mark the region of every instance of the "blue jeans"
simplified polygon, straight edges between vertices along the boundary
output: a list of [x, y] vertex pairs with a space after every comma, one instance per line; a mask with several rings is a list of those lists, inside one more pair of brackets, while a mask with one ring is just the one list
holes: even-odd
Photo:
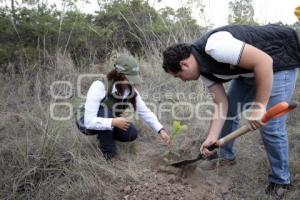
[[[284, 116], [271, 120], [264, 126], [260, 130], [262, 138], [266, 151], [270, 167], [269, 182], [280, 184], [289, 184], [290, 182], [289, 162], [288, 151], [288, 137], [286, 127], [287, 114]], [[255, 82], [255, 78], [248, 78], [240, 77], [232, 81], [228, 94], [229, 105], [227, 119], [221, 132], [220, 137], [223, 137], [235, 130], [239, 128], [239, 123], [240, 119], [239, 114], [244, 109], [238, 109], [244, 107], [246, 103], [253, 102], [256, 93]], [[294, 90], [297, 77], [297, 69], [293, 69], [291, 70], [282, 71], [274, 73], [272, 92], [267, 107], [267, 109], [280, 102], [285, 101], [289, 102], [291, 100]], [[235, 159], [235, 152], [233, 148], [234, 141], [231, 141], [219, 150], [219, 156], [225, 159], [229, 159], [230, 160]]]
[[[113, 130], [95, 130], [85, 129], [85, 127], [79, 127], [82, 132], [83, 132], [87, 135], [96, 135], [97, 133], [97, 138], [99, 142], [99, 147], [103, 154], [106, 159], [110, 159], [116, 155], [117, 151], [116, 147], [115, 140], [122, 142], [128, 142], [133, 141], [137, 138], [138, 134], [138, 132], [135, 126], [131, 123], [127, 131], [125, 131], [116, 127], [113, 128]], [[104, 107], [100, 106], [97, 116], [100, 117], [109, 118], [113, 118], [113, 114], [112, 114], [111, 110], [104, 111]], [[83, 122], [83, 116], [81, 119], [81, 124], [85, 124]]]

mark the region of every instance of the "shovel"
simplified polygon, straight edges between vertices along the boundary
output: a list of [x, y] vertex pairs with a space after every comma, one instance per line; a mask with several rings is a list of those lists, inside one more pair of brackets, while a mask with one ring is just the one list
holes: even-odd
[[[261, 122], [265, 123], [272, 119], [282, 116], [293, 110], [297, 107], [299, 103], [294, 101], [290, 103], [284, 102], [279, 103], [275, 105], [269, 109], [267, 111], [262, 118]], [[218, 142], [221, 146], [232, 140], [245, 134], [250, 131], [250, 130], [247, 125], [243, 126], [224, 137], [219, 139]], [[171, 166], [176, 167], [180, 167], [188, 164], [193, 163], [204, 158], [201, 153], [196, 157], [197, 158], [187, 160], [183, 160], [178, 162], [172, 163]], [[220, 147], [215, 143], [206, 148], [210, 151], [211, 151]]]

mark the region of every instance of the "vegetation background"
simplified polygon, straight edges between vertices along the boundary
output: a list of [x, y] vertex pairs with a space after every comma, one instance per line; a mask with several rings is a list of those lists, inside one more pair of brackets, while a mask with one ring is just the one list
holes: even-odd
[[[263, 146], [258, 133], [249, 134], [237, 140], [238, 164], [232, 167], [210, 172], [201, 171], [196, 165], [182, 171], [168, 168], [163, 159], [166, 148], [155, 134], [138, 119], [133, 119], [139, 128], [140, 134], [138, 140], [130, 144], [118, 144], [121, 157], [126, 158], [126, 165], [114, 165], [105, 161], [98, 149], [96, 138], [81, 135], [74, 124], [73, 112], [83, 100], [77, 93], [86, 94], [89, 85], [97, 76], [86, 78], [80, 83], [81, 91], [78, 91], [78, 81], [81, 74], [104, 74], [110, 70], [112, 61], [119, 52], [127, 52], [135, 56], [141, 64], [141, 74], [143, 81], [139, 89], [145, 101], [153, 106], [159, 107], [161, 102], [175, 103], [184, 101], [195, 104], [200, 101], [209, 100], [209, 96], [202, 88], [201, 82], [194, 81], [184, 84], [165, 74], [161, 68], [161, 53], [169, 45], [179, 42], [192, 42], [213, 27], [200, 25], [191, 15], [191, 8], [200, 2], [188, 1], [187, 5], [178, 9], [167, 7], [157, 10], [144, 0], [99, 0], [99, 11], [94, 15], [81, 13], [76, 6], [76, 0], [64, 0], [66, 8], [62, 11], [54, 4], [50, 5], [38, 0], [10, 0], [8, 8], [1, 3], [0, 12], [0, 161], [0, 199], [266, 199], [263, 193], [266, 181], [268, 167]], [[180, 121], [186, 128], [174, 138], [172, 149], [167, 150], [173, 154], [194, 157], [198, 152], [200, 141], [205, 137], [208, 123], [194, 118]], [[298, 111], [292, 113], [288, 123], [290, 142], [290, 161], [294, 187], [286, 199], [298, 199], [300, 194], [300, 139], [298, 119], [300, 115]], [[232, 24], [255, 24], [252, 0], [232, 0], [229, 5], [230, 14], [227, 21]], [[159, 119], [171, 131], [174, 120], [170, 112], [164, 112]], [[179, 106], [174, 110], [176, 116], [187, 117], [194, 111], [187, 106]], [[300, 33], [300, 21], [290, 26]], [[294, 100], [300, 100], [300, 91], [296, 89]], [[57, 116], [67, 118], [63, 120], [53, 120], [53, 113]], [[57, 81], [65, 81], [72, 84], [52, 84]], [[192, 93], [196, 93], [198, 98], [187, 98]], [[57, 96], [62, 98], [54, 98], [53, 92]], [[207, 108], [201, 108], [204, 114]], [[50, 105], [61, 105], [54, 108]]]

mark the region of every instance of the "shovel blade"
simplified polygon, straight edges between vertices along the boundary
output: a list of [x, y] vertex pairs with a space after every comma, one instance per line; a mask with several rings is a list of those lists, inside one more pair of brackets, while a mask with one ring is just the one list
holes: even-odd
[[176, 167], [178, 168], [188, 164], [190, 164], [202, 159], [202, 155], [200, 153], [197, 158], [188, 160], [184, 160], [177, 162], [172, 163], [171, 166]]

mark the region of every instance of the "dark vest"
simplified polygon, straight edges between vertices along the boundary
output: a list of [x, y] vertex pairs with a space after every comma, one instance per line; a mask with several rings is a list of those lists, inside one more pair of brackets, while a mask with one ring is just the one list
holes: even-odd
[[[111, 110], [113, 115], [113, 117], [117, 117], [121, 115], [125, 110], [125, 109], [129, 107], [131, 103], [129, 98], [126, 98], [122, 99], [122, 97], [117, 95], [113, 95], [112, 90], [112, 86], [113, 86], [112, 82], [109, 81], [107, 87], [108, 85], [108, 89], [105, 98], [100, 102], [100, 106], [102, 106]], [[84, 104], [77, 109], [74, 114], [75, 116], [75, 122], [79, 130], [83, 133], [87, 135], [94, 135], [99, 133], [97, 131], [87, 130], [84, 124], [84, 118], [85, 108]], [[129, 97], [131, 97], [132, 92], [134, 92], [133, 88], [130, 88], [130, 92]]]
[[296, 32], [292, 29], [284, 26], [278, 25], [253, 26], [245, 25], [228, 25], [213, 30], [207, 33], [193, 44], [192, 45], [192, 53], [195, 57], [200, 67], [200, 74], [209, 79], [218, 82], [223, 82], [230, 81], [221, 79], [212, 74], [227, 75], [234, 75], [247, 73], [251, 73], [254, 71], [242, 68], [238, 66], [234, 66], [225, 63], [221, 63], [217, 61], [205, 52], [205, 48], [208, 38], [214, 33], [220, 31], [226, 31], [231, 33], [234, 37], [263, 51], [272, 57], [273, 61], [273, 72], [296, 68], [300, 66], [300, 49], [299, 40]]
[[[106, 97], [101, 101], [101, 105], [108, 108], [112, 111], [113, 116], [118, 117], [131, 105], [130, 98], [122, 98], [122, 96], [115, 93], [112, 93], [112, 83], [109, 83], [108, 90]], [[134, 92], [132, 87], [130, 87], [130, 92], [129, 97], [133, 96], [132, 95], [132, 92]]]

